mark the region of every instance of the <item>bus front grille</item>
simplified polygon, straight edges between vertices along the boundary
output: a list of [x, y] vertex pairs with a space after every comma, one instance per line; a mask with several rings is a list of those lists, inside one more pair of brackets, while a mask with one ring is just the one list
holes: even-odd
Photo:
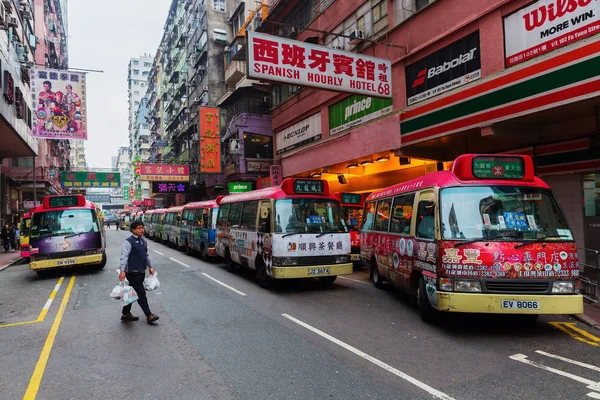
[[486, 279], [484, 282], [488, 293], [506, 293], [517, 294], [540, 293], [547, 293], [550, 287], [550, 280], [528, 279]]
[[327, 255], [329, 256], [315, 256], [299, 257], [298, 264], [299, 265], [320, 265], [333, 264], [335, 260], [334, 256]]
[[83, 251], [67, 251], [65, 252], [50, 253], [49, 256], [51, 259], [57, 259], [64, 258], [75, 257], [83, 255]]

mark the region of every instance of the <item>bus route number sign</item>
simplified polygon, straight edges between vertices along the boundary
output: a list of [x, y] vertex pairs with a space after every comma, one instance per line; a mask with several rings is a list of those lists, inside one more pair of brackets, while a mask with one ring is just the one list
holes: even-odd
[[323, 181], [317, 180], [299, 180], [294, 180], [294, 192], [297, 194], [324, 194], [324, 186]]
[[357, 205], [361, 203], [361, 196], [360, 194], [348, 193], [342, 193], [341, 198], [341, 202], [347, 204], [357, 204]]
[[68, 207], [73, 207], [78, 206], [78, 197], [76, 196], [59, 196], [55, 197], [50, 197], [49, 201], [49, 205], [51, 208]]
[[524, 162], [522, 158], [518, 157], [475, 157], [473, 160], [473, 175], [475, 178], [486, 179], [521, 179], [524, 175]]

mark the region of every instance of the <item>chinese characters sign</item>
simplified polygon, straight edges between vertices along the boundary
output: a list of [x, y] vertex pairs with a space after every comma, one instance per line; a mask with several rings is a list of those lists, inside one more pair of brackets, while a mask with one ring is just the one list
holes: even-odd
[[475, 157], [473, 160], [473, 174], [476, 178], [499, 179], [519, 179], [523, 178], [525, 168], [524, 165], [523, 159], [519, 157]]
[[171, 194], [184, 193], [189, 193], [189, 183], [187, 182], [178, 183], [174, 182], [158, 182], [154, 181], [156, 182], [152, 182], [152, 193], [167, 193]]
[[124, 186], [123, 189], [123, 199], [125, 200], [129, 200], [129, 186]]
[[600, 28], [600, 2], [589, 0], [540, 0], [504, 18], [505, 63], [507, 67], [523, 62], [598, 33]]
[[139, 164], [139, 176], [141, 181], [158, 181], [181, 182], [189, 182], [189, 167], [184, 165], [175, 165], [153, 164]]
[[116, 172], [98, 172], [80, 171], [76, 172], [68, 171], [61, 171], [60, 179], [62, 188], [116, 188], [120, 187], [120, 173]]
[[220, 132], [220, 124], [219, 109], [211, 107], [200, 107], [200, 171], [203, 173], [221, 173]]
[[281, 165], [271, 165], [270, 168], [270, 181], [273, 187], [274, 186], [279, 186], [281, 185], [282, 177]]
[[294, 192], [297, 194], [324, 194], [324, 184], [322, 180], [304, 180], [298, 179], [294, 181]]
[[392, 98], [392, 73], [390, 60], [372, 57], [357, 53], [343, 51], [313, 44], [248, 31], [248, 65], [249, 77], [254, 79], [285, 83], [296, 85], [315, 87], [320, 89], [354, 93], [376, 97]]
[[63, 71], [47, 69], [31, 69], [31, 87], [34, 107], [33, 116], [33, 128], [32, 135], [39, 138], [62, 139], [87, 139], [86, 90], [86, 77], [85, 73], [69, 71]]

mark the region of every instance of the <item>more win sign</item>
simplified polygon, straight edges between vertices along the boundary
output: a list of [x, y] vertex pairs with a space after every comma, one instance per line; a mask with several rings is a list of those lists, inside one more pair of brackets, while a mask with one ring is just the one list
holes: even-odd
[[320, 89], [354, 93], [375, 97], [392, 98], [392, 75], [390, 60], [368, 56], [358, 53], [348, 52], [312, 44], [254, 32], [248, 32], [248, 76], [253, 79], [276, 82], [282, 82], [294, 85], [314, 87]]

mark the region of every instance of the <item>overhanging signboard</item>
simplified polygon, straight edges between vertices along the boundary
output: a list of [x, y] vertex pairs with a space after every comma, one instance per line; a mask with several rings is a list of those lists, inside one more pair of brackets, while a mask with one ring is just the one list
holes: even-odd
[[407, 104], [412, 105], [481, 78], [480, 43], [478, 30], [461, 39], [406, 67], [406, 82]]
[[266, 81], [289, 83], [287, 84], [314, 87], [320, 89], [347, 92], [375, 97], [392, 98], [392, 72], [390, 60], [368, 56], [358, 53], [344, 51], [270, 35], [253, 32], [248, 32], [248, 78]]
[[183, 182], [189, 181], [189, 167], [185, 165], [151, 164], [139, 164], [139, 179], [143, 181], [160, 181]]
[[600, 32], [600, 2], [596, 0], [540, 0], [504, 18], [505, 62], [507, 67], [517, 64], [577, 41]]
[[169, 193], [173, 194], [182, 193], [189, 193], [189, 182], [182, 182], [178, 183], [174, 182], [160, 182], [152, 181], [152, 193]]
[[111, 195], [109, 194], [90, 193], [86, 195], [86, 199], [92, 202], [97, 203], [111, 203]]
[[392, 99], [382, 99], [353, 95], [329, 107], [329, 121], [330, 135], [338, 133], [386, 114], [393, 111]]
[[321, 139], [322, 134], [321, 119], [321, 113], [319, 112], [281, 131], [276, 133], [276, 154], [278, 155], [283, 153], [303, 146]]
[[61, 171], [60, 178], [62, 188], [116, 188], [120, 187], [120, 173], [114, 172], [100, 172], [80, 171], [76, 172], [68, 171]]

